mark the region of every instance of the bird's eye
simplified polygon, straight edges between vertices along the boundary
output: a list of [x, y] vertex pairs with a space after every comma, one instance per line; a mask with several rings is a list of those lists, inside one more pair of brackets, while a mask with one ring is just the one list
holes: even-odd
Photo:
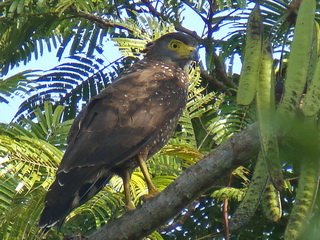
[[174, 40], [169, 43], [169, 48], [172, 50], [176, 51], [180, 48], [181, 44], [180, 41], [179, 41]]

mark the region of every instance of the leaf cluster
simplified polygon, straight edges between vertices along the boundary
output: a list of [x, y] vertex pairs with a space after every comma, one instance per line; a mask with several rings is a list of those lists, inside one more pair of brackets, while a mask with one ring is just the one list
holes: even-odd
[[[36, 76], [26, 73], [0, 80], [0, 101], [9, 103], [15, 94], [26, 93], [26, 98], [19, 108], [13, 123], [0, 125], [0, 167], [1, 171], [0, 192], [0, 207], [3, 213], [0, 217], [0, 239], [37, 238], [39, 230], [36, 223], [43, 205], [42, 200], [46, 190], [53, 180], [55, 172], [66, 146], [65, 140], [72, 121], [84, 104], [110, 83], [124, 70], [144, 54], [144, 45], [165, 33], [177, 30], [191, 34], [199, 41], [204, 51], [201, 69], [191, 69], [190, 76], [191, 82], [188, 103], [174, 135], [167, 145], [147, 163], [157, 189], [162, 190], [178, 177], [183, 170], [196, 162], [213, 149], [256, 120], [255, 111], [252, 107], [240, 107], [235, 104], [234, 94], [239, 78], [233, 67], [244, 59], [245, 27], [252, 5], [243, 0], [195, 1], [103, 1], [97, 0], [81, 1], [69, 0], [39, 1], [14, 0], [0, 2], [0, 63], [2, 76], [10, 69], [33, 59], [37, 60], [47, 51], [56, 51], [58, 59], [63, 59], [65, 55], [69, 56], [65, 62]], [[226, 200], [229, 204], [229, 211], [233, 212], [246, 189], [254, 167], [253, 163], [234, 171], [230, 185], [225, 178], [201, 196], [159, 231], [152, 234], [149, 239], [221, 239], [224, 227], [221, 208]], [[123, 187], [120, 177], [115, 177], [93, 199], [70, 214], [61, 232], [53, 230], [48, 233], [47, 238], [58, 239], [65, 235], [76, 233], [89, 234], [123, 213]], [[268, 0], [261, 2], [264, 28], [263, 39], [270, 38], [274, 51], [280, 56], [274, 67], [278, 67], [278, 79], [283, 80], [286, 75], [285, 65], [296, 19], [296, 9], [289, 0], [279, 1]], [[281, 239], [294, 197], [290, 191], [284, 191], [283, 197], [284, 216], [277, 225], [262, 220], [260, 208], [246, 227], [231, 235], [232, 237]], [[138, 168], [133, 174], [131, 186], [135, 204], [141, 204], [140, 197], [146, 193], [147, 187]], [[115, 42], [124, 57], [110, 63], [105, 63], [104, 54], [110, 54], [103, 44], [110, 39]], [[187, 18], [186, 9], [193, 12], [203, 24], [203, 31], [194, 32], [183, 25], [183, 18]], [[288, 189], [295, 191], [297, 174], [290, 164], [284, 164], [285, 178], [290, 179]], [[222, 38], [216, 36], [228, 28]], [[319, 10], [315, 19], [319, 22]], [[291, 157], [286, 152], [281, 154]]]

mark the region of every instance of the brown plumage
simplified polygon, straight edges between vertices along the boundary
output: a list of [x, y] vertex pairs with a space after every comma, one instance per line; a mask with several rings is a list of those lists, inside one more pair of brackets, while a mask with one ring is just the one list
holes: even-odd
[[195, 60], [197, 55], [197, 42], [188, 35], [180, 33], [171, 33], [163, 36], [151, 44], [145, 58], [134, 65], [114, 82], [90, 101], [77, 117], [72, 126], [68, 138], [68, 146], [57, 172], [55, 180], [45, 198], [45, 206], [40, 219], [39, 225], [46, 230], [56, 224], [61, 225], [68, 214], [75, 208], [83, 204], [95, 195], [110, 179], [116, 173], [124, 179], [126, 204], [130, 206], [130, 199], [128, 185], [131, 173], [137, 166], [141, 167], [147, 181], [149, 192], [154, 193], [155, 189], [152, 184], [147, 173], [144, 162], [163, 147], [167, 142], [175, 128], [178, 120], [185, 106], [187, 97], [188, 79], [185, 71], [188, 67], [191, 60]]

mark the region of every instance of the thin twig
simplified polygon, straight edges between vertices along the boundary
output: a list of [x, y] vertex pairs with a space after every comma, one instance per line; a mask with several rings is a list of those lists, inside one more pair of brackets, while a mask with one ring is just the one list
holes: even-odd
[[182, 1], [184, 4], [190, 8], [190, 10], [194, 11], [203, 21], [204, 23], [206, 20], [206, 18], [205, 17], [200, 14], [202, 13], [199, 13], [195, 7], [191, 5], [188, 1]]
[[196, 200], [188, 206], [186, 212], [185, 211], [183, 215], [181, 213], [179, 216], [176, 221], [175, 221], [171, 224], [160, 228], [160, 231], [169, 231], [176, 228], [176, 227], [180, 226], [184, 224], [186, 220], [188, 220], [192, 213], [195, 211], [196, 207], [195, 207], [199, 202], [199, 200]]
[[76, 17], [82, 17], [95, 23], [100, 27], [104, 29], [109, 28], [109, 27], [122, 29], [127, 30], [131, 32], [134, 30], [132, 29], [131, 29], [121, 24], [113, 22], [107, 21], [101, 17], [100, 17], [96, 15], [87, 13], [80, 11], [78, 12], [73, 12], [73, 15]]
[[228, 95], [232, 95], [232, 93], [227, 89], [228, 87], [223, 83], [219, 81], [213, 76], [209, 74], [203, 70], [201, 70], [201, 78], [207, 80], [213, 87], [215, 91], [219, 91], [222, 90]]
[[[161, 20], [168, 21], [169, 19], [169, 18], [156, 10], [152, 5], [149, 0], [142, 0], [142, 1], [149, 10], [151, 14]], [[190, 35], [196, 39], [197, 41], [201, 40], [201, 38], [196, 32], [191, 30], [184, 27], [180, 24], [176, 23], [174, 23], [175, 25], [175, 29], [178, 31], [186, 33]]]
[[228, 87], [233, 88], [237, 88], [237, 85], [230, 80], [226, 73], [223, 65], [220, 61], [219, 57], [214, 51], [213, 54], [213, 60], [215, 65], [215, 69], [216, 71], [219, 75], [222, 80], [222, 82], [226, 84]]
[[[225, 200], [224, 198], [223, 205], [223, 216], [224, 222], [225, 238], [226, 240], [230, 240], [229, 229], [228, 211], [229, 209], [229, 200], [227, 197]], [[227, 187], [231, 187], [232, 181], [232, 174], [229, 174], [229, 178], [228, 182]]]

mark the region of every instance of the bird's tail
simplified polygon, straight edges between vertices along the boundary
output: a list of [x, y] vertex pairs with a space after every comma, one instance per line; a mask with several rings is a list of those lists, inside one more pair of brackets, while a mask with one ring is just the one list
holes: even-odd
[[104, 185], [110, 180], [113, 174], [109, 171], [100, 166], [98, 170], [97, 167], [84, 167], [73, 169], [68, 172], [64, 172], [62, 171], [57, 174], [56, 179], [51, 186], [45, 198], [45, 207], [40, 217], [39, 225], [43, 230], [43, 232], [47, 232], [52, 226], [56, 225], [60, 228], [69, 213], [75, 208], [85, 203], [101, 190]]

